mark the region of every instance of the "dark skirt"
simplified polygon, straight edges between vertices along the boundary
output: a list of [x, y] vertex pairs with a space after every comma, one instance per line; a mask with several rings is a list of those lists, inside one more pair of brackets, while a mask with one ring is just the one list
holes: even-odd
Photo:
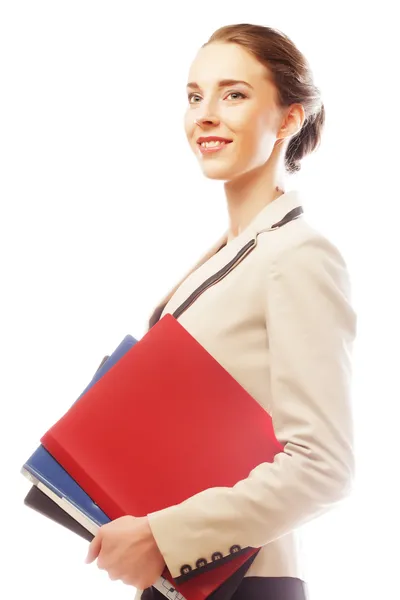
[[[243, 579], [238, 588], [231, 595], [227, 589], [225, 593], [221, 594], [219, 589], [210, 596], [210, 600], [213, 600], [215, 593], [215, 599], [222, 600], [308, 600], [305, 583], [301, 579], [290, 577], [270, 577], [250, 576]], [[142, 592], [141, 600], [166, 600], [166, 596], [151, 586]]]

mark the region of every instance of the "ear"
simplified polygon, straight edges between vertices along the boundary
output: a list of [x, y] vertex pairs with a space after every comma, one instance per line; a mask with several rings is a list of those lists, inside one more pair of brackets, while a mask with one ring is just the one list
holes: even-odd
[[302, 129], [305, 119], [305, 113], [304, 108], [302, 104], [296, 103], [298, 104], [293, 104], [288, 108], [285, 111], [279, 132], [278, 131], [277, 138], [280, 139], [285, 138], [292, 137], [298, 133]]

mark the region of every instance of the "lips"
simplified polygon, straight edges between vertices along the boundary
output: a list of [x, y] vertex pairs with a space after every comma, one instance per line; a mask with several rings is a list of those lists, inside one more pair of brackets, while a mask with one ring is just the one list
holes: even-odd
[[220, 141], [220, 142], [229, 143], [233, 141], [230, 139], [217, 136], [208, 136], [206, 137], [199, 137], [197, 141], [197, 142], [199, 145], [203, 142]]
[[220, 152], [228, 146], [231, 142], [232, 141], [221, 141], [221, 143], [217, 145], [207, 146], [209, 147], [203, 146], [202, 147], [201, 143], [198, 143], [199, 150], [202, 155]]

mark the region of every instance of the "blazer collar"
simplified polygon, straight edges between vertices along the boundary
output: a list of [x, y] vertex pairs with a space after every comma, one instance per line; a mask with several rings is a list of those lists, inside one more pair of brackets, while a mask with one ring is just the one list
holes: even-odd
[[267, 229], [284, 218], [287, 213], [299, 206], [303, 206], [303, 200], [302, 195], [299, 190], [291, 190], [283, 194], [271, 202], [262, 209], [245, 229], [235, 238], [229, 239], [229, 230], [221, 237], [220, 242], [224, 241], [228, 244], [236, 243], [241, 246], [265, 229]]
[[155, 310], [149, 322], [149, 327], [156, 322], [160, 316], [164, 307], [186, 278], [206, 262], [220, 250], [225, 246], [223, 254], [239, 251], [247, 242], [256, 237], [258, 233], [270, 227], [285, 217], [292, 209], [303, 205], [301, 193], [297, 190], [294, 190], [286, 192], [263, 208], [243, 231], [233, 239], [229, 239], [229, 229], [224, 233], [188, 272], [163, 299]]

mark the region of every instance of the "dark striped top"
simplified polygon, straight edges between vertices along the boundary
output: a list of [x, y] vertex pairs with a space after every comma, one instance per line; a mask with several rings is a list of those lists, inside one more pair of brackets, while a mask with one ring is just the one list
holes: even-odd
[[[224, 591], [220, 588], [208, 597], [208, 600], [308, 600], [306, 585], [302, 580], [292, 577], [272, 577], [250, 576], [244, 578], [236, 590], [224, 585]], [[142, 592], [141, 600], [166, 600], [166, 596], [151, 586]]]

